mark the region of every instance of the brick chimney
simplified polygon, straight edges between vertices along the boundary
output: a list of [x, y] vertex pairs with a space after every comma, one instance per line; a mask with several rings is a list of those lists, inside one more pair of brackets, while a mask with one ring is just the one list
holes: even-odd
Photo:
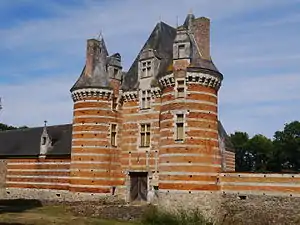
[[87, 41], [86, 58], [86, 63], [85, 74], [89, 76], [91, 76], [98, 61], [99, 61], [100, 57], [101, 50], [100, 41], [95, 39], [88, 39]]
[[210, 21], [209, 19], [204, 17], [199, 17], [201, 18], [194, 19], [194, 20], [192, 24], [192, 28], [191, 28], [195, 38], [197, 45], [198, 49], [200, 52], [202, 58], [205, 59], [209, 60], [211, 59], [210, 54]]

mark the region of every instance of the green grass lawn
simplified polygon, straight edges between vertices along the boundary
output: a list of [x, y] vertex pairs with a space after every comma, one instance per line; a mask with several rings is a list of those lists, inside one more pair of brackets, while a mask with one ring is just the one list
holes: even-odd
[[83, 217], [75, 216], [63, 206], [43, 206], [45, 207], [40, 207], [28, 210], [21, 212], [11, 213], [4, 213], [0, 214], [0, 224], [5, 223], [10, 224], [37, 225], [59, 224], [63, 225], [67, 224], [78, 225], [94, 225], [98, 224], [103, 225], [135, 225], [138, 223], [121, 222], [108, 220], [104, 220], [99, 218]]

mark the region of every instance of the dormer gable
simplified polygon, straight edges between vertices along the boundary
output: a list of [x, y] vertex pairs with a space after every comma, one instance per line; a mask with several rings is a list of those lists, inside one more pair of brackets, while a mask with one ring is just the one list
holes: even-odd
[[46, 157], [47, 152], [52, 148], [52, 141], [49, 134], [47, 130], [47, 124], [46, 126], [47, 121], [44, 121], [45, 124], [44, 125], [43, 131], [41, 135], [40, 144], [40, 152], [39, 157]]
[[155, 52], [154, 50], [150, 48], [145, 48], [140, 55], [139, 60], [139, 78], [141, 79], [150, 77], [154, 77], [156, 70], [156, 69], [158, 66], [159, 59], [156, 57]]
[[184, 28], [178, 28], [177, 31], [176, 37], [173, 44], [173, 58], [174, 60], [187, 59], [191, 59], [192, 54], [191, 47], [191, 41], [188, 32], [189, 31]]
[[121, 55], [118, 53], [116, 53], [108, 57], [107, 62], [107, 69], [108, 75], [110, 79], [115, 79], [121, 81], [122, 79], [122, 72], [121, 59]]

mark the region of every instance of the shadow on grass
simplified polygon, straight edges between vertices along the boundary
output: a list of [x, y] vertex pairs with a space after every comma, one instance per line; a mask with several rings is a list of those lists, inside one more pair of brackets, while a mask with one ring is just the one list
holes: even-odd
[[12, 199], [14, 200], [0, 200], [0, 214], [7, 213], [23, 212], [24, 211], [35, 208], [42, 207], [42, 203], [38, 200], [16, 199]]

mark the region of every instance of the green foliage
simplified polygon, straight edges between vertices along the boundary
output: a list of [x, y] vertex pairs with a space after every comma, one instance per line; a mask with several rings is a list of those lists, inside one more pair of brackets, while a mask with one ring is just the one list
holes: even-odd
[[246, 171], [251, 171], [252, 169], [252, 162], [253, 158], [247, 151], [246, 145], [249, 140], [249, 137], [247, 133], [243, 132], [235, 132], [235, 133], [230, 135], [230, 137], [231, 141], [235, 148], [236, 152], [235, 151], [236, 157], [236, 170], [241, 172]]
[[0, 131], [10, 130], [23, 129], [29, 128], [27, 126], [15, 127], [11, 126], [1, 123], [0, 124]]
[[276, 131], [273, 140], [271, 140], [261, 134], [257, 134], [250, 139], [247, 133], [243, 132], [236, 132], [230, 135], [230, 138], [236, 150], [236, 171], [243, 172], [288, 172], [286, 171], [295, 172], [300, 172], [300, 121], [295, 121], [285, 125], [283, 131]]
[[189, 211], [183, 210], [182, 210], [176, 214], [174, 214], [167, 212], [163, 211], [159, 211], [155, 206], [149, 208], [144, 215], [142, 220], [142, 224], [147, 225], [212, 225], [213, 223], [207, 221], [198, 210]]

